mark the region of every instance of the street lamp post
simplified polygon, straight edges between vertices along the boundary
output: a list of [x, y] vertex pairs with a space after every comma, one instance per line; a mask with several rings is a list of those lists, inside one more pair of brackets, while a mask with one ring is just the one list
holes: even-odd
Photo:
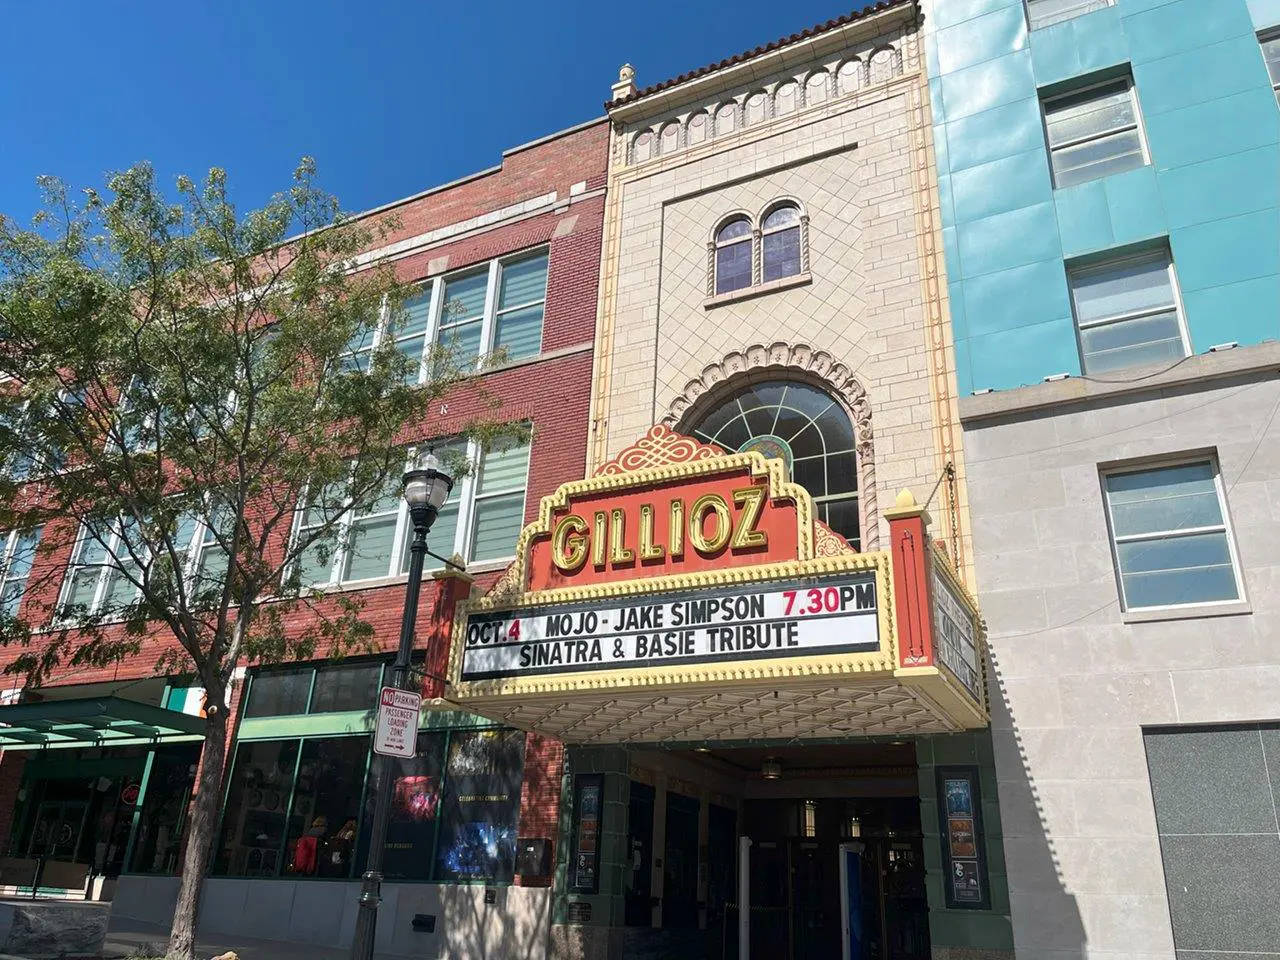
[[[422, 467], [409, 470], [404, 476], [404, 496], [407, 502], [413, 533], [411, 544], [407, 587], [397, 657], [395, 662], [392, 685], [397, 689], [408, 689], [412, 650], [426, 546], [426, 537], [453, 485], [453, 479], [441, 469], [435, 457], [429, 455]], [[350, 954], [351, 960], [372, 960], [378, 908], [380, 904], [383, 858], [391, 806], [391, 756], [374, 754], [374, 782], [378, 785], [367, 859], [367, 868], [362, 877], [362, 886], [354, 937]]]

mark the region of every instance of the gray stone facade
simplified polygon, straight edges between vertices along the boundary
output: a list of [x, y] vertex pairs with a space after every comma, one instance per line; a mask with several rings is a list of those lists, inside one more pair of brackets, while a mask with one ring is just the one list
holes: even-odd
[[[1152, 728], [1272, 720], [1280, 716], [1280, 405], [1279, 350], [1274, 343], [1191, 359], [1174, 372], [1110, 386], [1076, 380], [969, 398], [960, 402], [970, 483], [976, 574], [991, 647], [992, 724], [1016, 954], [1028, 960], [1172, 960], [1175, 938], [1143, 735]], [[1206, 454], [1217, 461], [1244, 586], [1244, 603], [1142, 614], [1122, 611], [1104, 507], [1101, 469], [1186, 454]], [[1180, 960], [1201, 955], [1178, 951]]]

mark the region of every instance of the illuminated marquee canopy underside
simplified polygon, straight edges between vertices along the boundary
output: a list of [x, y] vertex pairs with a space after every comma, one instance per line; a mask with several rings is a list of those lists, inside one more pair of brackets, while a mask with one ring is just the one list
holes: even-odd
[[645, 690], [589, 694], [580, 691], [554, 698], [513, 696], [501, 702], [471, 702], [468, 707], [503, 723], [552, 735], [569, 743], [642, 743], [836, 738], [867, 735], [903, 735], [952, 732], [974, 725], [975, 715], [963, 724], [921, 690], [889, 677], [881, 680], [852, 680], [836, 684], [786, 680], [771, 687], [752, 684], [729, 689], [652, 692]]

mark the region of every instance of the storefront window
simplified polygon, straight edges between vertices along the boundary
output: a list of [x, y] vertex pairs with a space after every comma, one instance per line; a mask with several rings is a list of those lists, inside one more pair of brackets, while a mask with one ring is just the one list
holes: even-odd
[[[346, 735], [242, 742], [235, 756], [213, 871], [218, 875], [353, 879], [364, 870], [379, 787], [372, 762], [370, 737]], [[399, 881], [512, 880], [523, 771], [524, 733], [514, 730], [455, 730], [419, 733], [416, 757], [390, 761], [391, 811], [384, 856], [386, 878]], [[161, 857], [160, 843], [149, 838], [134, 856], [135, 870], [150, 872]]]
[[509, 880], [513, 877], [524, 750], [524, 733], [512, 730], [455, 732], [449, 745], [441, 826], [436, 859], [438, 880]]
[[245, 716], [250, 717], [273, 716], [306, 713], [313, 669], [308, 667], [300, 669], [266, 671], [254, 674]]
[[[421, 732], [418, 737], [417, 756], [411, 759], [393, 759], [390, 763], [393, 794], [384, 855], [384, 874], [388, 880], [430, 880], [433, 846], [439, 822], [447, 734]], [[366, 798], [364, 824], [361, 835], [359, 854], [362, 864], [367, 854], [371, 821], [380, 786], [372, 776]]]
[[373, 709], [384, 666], [381, 661], [356, 660], [285, 669], [264, 669], [253, 674], [244, 716], [251, 718], [341, 712]]
[[143, 801], [129, 871], [137, 873], [178, 873], [180, 842], [200, 751], [199, 744], [181, 744], [156, 749]]
[[375, 703], [382, 672], [382, 663], [370, 662], [324, 667], [317, 672], [310, 714], [372, 709]]
[[299, 747], [299, 740], [246, 742], [239, 747], [232, 772], [223, 822], [222, 835], [216, 852], [215, 873], [239, 876], [276, 876], [280, 871], [280, 862], [286, 828], [285, 812], [294, 777]]
[[291, 875], [345, 878], [351, 875], [362, 791], [370, 752], [369, 737], [344, 737], [304, 740], [295, 784], [293, 805], [289, 823], [286, 871]]

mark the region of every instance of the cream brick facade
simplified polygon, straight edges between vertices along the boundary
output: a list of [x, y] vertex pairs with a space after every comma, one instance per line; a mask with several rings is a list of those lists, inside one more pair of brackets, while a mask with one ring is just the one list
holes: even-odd
[[[933, 492], [934, 531], [964, 565], [968, 555], [963, 474], [955, 409], [954, 362], [947, 325], [926, 85], [913, 5], [907, 4], [612, 107], [613, 128], [590, 467], [599, 466], [657, 421], [681, 429], [683, 414], [730, 376], [768, 376], [788, 367], [843, 399], [860, 430], [864, 544], [871, 549], [886, 530], [875, 505], [888, 506], [901, 488], [911, 488], [922, 501]], [[710, 297], [708, 244], [718, 223], [735, 210], [758, 216], [767, 204], [784, 198], [797, 202], [807, 216], [808, 268], [802, 277], [747, 296]], [[719, 122], [731, 114], [735, 130], [723, 133]]]

